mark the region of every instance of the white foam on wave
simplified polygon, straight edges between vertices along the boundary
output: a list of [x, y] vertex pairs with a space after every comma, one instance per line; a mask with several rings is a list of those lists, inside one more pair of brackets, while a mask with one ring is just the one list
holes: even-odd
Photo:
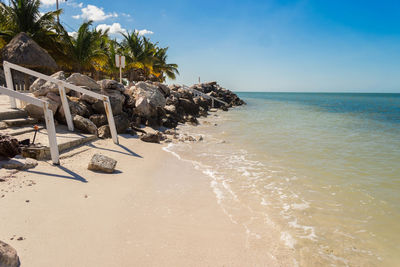
[[280, 238], [284, 243], [286, 246], [293, 249], [296, 243], [296, 240], [287, 232], [282, 232]]

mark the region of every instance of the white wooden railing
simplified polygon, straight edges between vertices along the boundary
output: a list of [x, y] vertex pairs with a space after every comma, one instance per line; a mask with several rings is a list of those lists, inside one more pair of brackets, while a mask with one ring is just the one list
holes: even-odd
[[196, 97], [201, 96], [207, 99], [211, 99], [212, 103], [212, 107], [214, 107], [214, 101], [220, 102], [221, 103], [227, 106], [229, 106], [228, 103], [225, 102], [221, 100], [214, 97], [208, 95], [202, 92], [195, 89], [189, 87], [185, 85], [182, 85], [182, 88], [185, 90], [192, 92], [195, 98]]
[[8, 95], [9, 97], [14, 99], [17, 98], [23, 101], [43, 108], [47, 132], [48, 132], [48, 136], [50, 147], [51, 157], [53, 164], [59, 165], [59, 152], [56, 137], [56, 133], [53, 115], [53, 111], [49, 109], [48, 102], [39, 99], [25, 94], [8, 89], [0, 85], [0, 94]]
[[[20, 66], [6, 61], [4, 61], [3, 64], [7, 87], [9, 90], [14, 91], [14, 86], [12, 78], [11, 69], [13, 69], [23, 73], [28, 74], [41, 79], [52, 82], [58, 85], [60, 95], [63, 109], [68, 127], [70, 131], [74, 131], [74, 126], [65, 91], [65, 88], [67, 88], [103, 101], [105, 110], [109, 125], [113, 141], [116, 145], [119, 143], [110, 101], [108, 96], [102, 95], [80, 87], [52, 77], [43, 74]], [[10, 96], [10, 104], [12, 108], [16, 108], [16, 103], [15, 98], [21, 98], [21, 94], [14, 96]]]

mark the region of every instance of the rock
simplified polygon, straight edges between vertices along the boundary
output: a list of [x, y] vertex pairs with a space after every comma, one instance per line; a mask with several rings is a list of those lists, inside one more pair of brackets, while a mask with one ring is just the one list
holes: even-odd
[[103, 155], [99, 154], [94, 154], [88, 166], [88, 169], [94, 171], [99, 171], [107, 173], [113, 173], [115, 169], [117, 162], [117, 161], [113, 159]]
[[170, 94], [170, 89], [167, 85], [157, 82], [153, 83], [156, 87], [157, 85], [160, 91], [164, 96], [165, 97], [169, 96]]
[[145, 135], [140, 136], [140, 140], [145, 141], [143, 142], [156, 143], [160, 143], [160, 135], [152, 133], [146, 133], [148, 134], [143, 134]]
[[58, 93], [52, 92], [48, 92], [46, 95], [46, 97], [55, 102], [58, 103], [58, 104], [60, 107], [62, 103], [60, 95], [56, 94]]
[[117, 133], [122, 134], [122, 133], [126, 133], [127, 130], [130, 126], [130, 122], [128, 116], [125, 114], [119, 114], [121, 115], [114, 116], [114, 120], [117, 132]]
[[[90, 106], [84, 102], [80, 101], [68, 101], [68, 103], [72, 117], [76, 115], [77, 115], [88, 118], [92, 112]], [[66, 123], [64, 111], [63, 107], [61, 106], [58, 111], [56, 117], [57, 120], [61, 122]]]
[[12, 159], [5, 161], [0, 161], [0, 166], [5, 169], [13, 169], [24, 170], [33, 168], [37, 166], [38, 164], [36, 160], [29, 158], [25, 158], [27, 159]]
[[157, 107], [164, 108], [165, 104], [166, 104], [166, 100], [164, 96], [160, 91], [158, 86], [148, 83], [140, 82], [135, 85], [134, 90], [134, 97], [136, 100], [135, 104], [136, 108], [136, 112], [141, 116], [147, 118], [157, 115]]
[[19, 258], [15, 249], [9, 245], [1, 241], [0, 242], [0, 266], [3, 267], [20, 267], [20, 262]]
[[100, 127], [107, 124], [108, 123], [107, 118], [104, 114], [95, 114], [93, 115], [92, 115], [88, 118], [98, 127]]
[[[28, 103], [24, 108], [28, 115], [34, 118], [39, 118], [39, 119], [44, 117], [43, 108], [32, 104]], [[60, 104], [54, 101], [49, 98], [42, 96], [37, 97], [37, 98], [48, 102], [49, 104], [49, 109], [53, 112], [53, 116], [55, 114]]]
[[194, 115], [194, 116], [198, 115], [199, 111], [199, 106], [197, 105], [193, 102], [188, 99], [182, 98], [180, 99], [179, 100], [179, 106], [181, 106], [185, 112], [187, 114]]
[[110, 129], [108, 125], [104, 125], [98, 128], [98, 137], [104, 139], [112, 138], [111, 137], [111, 133]]
[[167, 112], [165, 113], [172, 114], [176, 114], [177, 112], [176, 107], [173, 105], [168, 105], [164, 107], [164, 110]]
[[203, 141], [203, 135], [202, 137], [201, 135], [197, 137], [196, 140], [198, 142]]
[[73, 73], [71, 76], [66, 79], [66, 82], [73, 84], [77, 86], [85, 86], [91, 89], [92, 90], [99, 90], [101, 89], [99, 84], [96, 83], [93, 79], [88, 76], [78, 73]]
[[121, 92], [125, 91], [125, 89], [124, 85], [114, 80], [106, 79], [96, 82], [100, 85], [102, 91], [103, 90], [109, 89], [116, 90], [117, 90]]
[[[123, 105], [125, 101], [125, 96], [118, 91], [114, 90], [108, 90], [104, 92], [103, 93], [109, 97], [113, 115], [118, 115], [122, 113], [123, 109]], [[97, 113], [101, 114], [105, 114], [104, 103], [103, 101], [98, 101], [92, 105], [93, 110]]]
[[97, 132], [97, 128], [95, 124], [91, 121], [90, 120], [79, 115], [75, 115], [73, 118], [73, 122], [75, 127], [85, 133], [96, 134]]
[[93, 104], [99, 101], [99, 100], [86, 94], [82, 94], [79, 99], [80, 101], [84, 101], [90, 104]]
[[[40, 96], [46, 96], [49, 92], [53, 92], [54, 93], [59, 94], [59, 89], [58, 85], [54, 83], [49, 81], [45, 81], [45, 83], [40, 86], [37, 86], [41, 84], [40, 79], [37, 79], [34, 83], [30, 88], [31, 88], [31, 90], [38, 87], [33, 93], [33, 95], [37, 97]], [[57, 79], [65, 81], [66, 80], [64, 71], [59, 71], [50, 76]], [[70, 88], [65, 88], [65, 92], [68, 93], [70, 92]]]
[[0, 134], [0, 157], [8, 158], [12, 158], [21, 153], [18, 140], [10, 136]]

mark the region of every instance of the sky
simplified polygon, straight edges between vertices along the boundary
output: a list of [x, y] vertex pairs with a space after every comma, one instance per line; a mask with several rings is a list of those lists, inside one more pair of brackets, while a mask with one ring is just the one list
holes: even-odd
[[[121, 38], [118, 32], [138, 30], [140, 34], [147, 36], [161, 45], [169, 47], [169, 62], [178, 64], [180, 73], [176, 80], [167, 82], [190, 84], [197, 83], [200, 77], [201, 82], [217, 80], [223, 87], [236, 91], [313, 92], [400, 92], [400, 1], [396, 0], [246, 0], [239, 1], [233, 0], [149, 0], [145, 1], [127, 0], [105, 0], [101, 1], [79, 0], [60, 0], [60, 7], [65, 11], [61, 16], [61, 21], [69, 32], [76, 32], [83, 20], [94, 19], [94, 26], [102, 29], [109, 28], [116, 38]], [[55, 0], [41, 0], [43, 12], [55, 9]]]

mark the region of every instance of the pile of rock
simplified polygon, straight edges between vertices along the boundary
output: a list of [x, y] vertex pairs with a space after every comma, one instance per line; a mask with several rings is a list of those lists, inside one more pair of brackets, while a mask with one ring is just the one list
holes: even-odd
[[[126, 133], [131, 126], [147, 125], [152, 127], [163, 126], [167, 128], [174, 128], [180, 123], [190, 123], [196, 125], [198, 116], [207, 116], [212, 104], [211, 99], [203, 97], [195, 97], [190, 90], [185, 90], [182, 86], [176, 85], [167, 86], [158, 82], [139, 82], [129, 88], [113, 80], [102, 80], [97, 82], [85, 75], [76, 72], [66, 79], [64, 72], [57, 72], [51, 76], [95, 92], [109, 96], [116, 126], [118, 133]], [[103, 102], [87, 95], [78, 93], [74, 91], [66, 90], [68, 102], [73, 119], [75, 127], [83, 132], [97, 134], [103, 138], [111, 137]], [[59, 123], [66, 123], [57, 85], [37, 79], [32, 85], [31, 89], [36, 97], [48, 101], [50, 107]], [[228, 90], [221, 87], [215, 82], [192, 85], [192, 88], [227, 102], [227, 106], [215, 101], [215, 107], [223, 109], [244, 104], [242, 100], [235, 94]], [[40, 108], [28, 104], [25, 108], [29, 115], [36, 118], [40, 118], [44, 115]]]

